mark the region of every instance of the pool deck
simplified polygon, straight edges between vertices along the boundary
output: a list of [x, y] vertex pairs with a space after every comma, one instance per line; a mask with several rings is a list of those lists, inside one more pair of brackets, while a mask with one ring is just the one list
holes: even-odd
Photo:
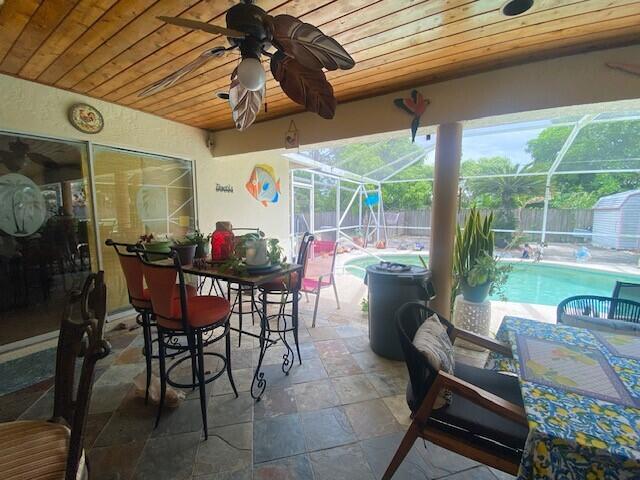
[[[549, 323], [555, 323], [556, 319], [556, 307], [552, 306], [510, 302], [492, 301], [491, 330], [492, 334], [495, 334], [504, 316], [519, 316]], [[361, 280], [348, 273], [340, 273], [336, 275], [336, 280], [341, 303], [352, 305], [359, 305], [362, 299], [367, 297], [367, 288]], [[323, 290], [321, 301], [324, 304], [330, 304], [334, 301], [333, 294], [330, 290]]]
[[[543, 265], [555, 265], [567, 267], [588, 269], [628, 275], [640, 275], [640, 269], [637, 265], [637, 254], [624, 253], [599, 249], [594, 254], [589, 262], [578, 262], [569, 255], [571, 250], [567, 245], [561, 246], [551, 246], [546, 249], [544, 259], [539, 262], [532, 260], [515, 258], [512, 251], [505, 259], [513, 262], [530, 263], [539, 263]], [[345, 270], [345, 264], [353, 260], [370, 256], [377, 257], [382, 256], [419, 254], [425, 256], [429, 255], [428, 250], [419, 251], [401, 250], [394, 248], [380, 249], [368, 248], [361, 250], [353, 250], [338, 255], [336, 261], [336, 280], [341, 301], [353, 304], [359, 304], [367, 295], [367, 289], [364, 283]], [[556, 306], [512, 302], [492, 301], [492, 309], [491, 332], [495, 334], [504, 316], [518, 316], [550, 323], [556, 323]], [[617, 262], [624, 258], [624, 263], [611, 263], [614, 258]], [[323, 296], [331, 297], [331, 292], [323, 292]], [[333, 299], [329, 298], [324, 300], [328, 302]]]
[[[613, 258], [620, 259], [620, 252], [604, 251], [610, 253], [612, 258], [608, 258], [606, 262], [601, 252], [593, 256], [588, 262], [578, 262], [572, 256], [566, 255], [548, 255], [545, 250], [544, 259], [538, 262], [531, 259], [522, 259], [513, 255], [513, 252], [497, 252], [503, 260], [524, 263], [539, 263], [543, 265], [556, 265], [568, 267], [590, 269], [615, 273], [634, 275], [640, 275], [640, 256], [636, 254], [624, 256], [625, 261], [620, 263], [616, 263], [609, 261]], [[418, 255], [429, 256], [429, 251], [400, 250], [393, 248], [382, 249], [368, 248], [360, 250], [355, 249], [338, 255], [336, 261], [336, 266], [337, 272], [344, 273], [344, 265], [348, 262], [357, 259], [369, 256], [377, 257], [391, 255]]]

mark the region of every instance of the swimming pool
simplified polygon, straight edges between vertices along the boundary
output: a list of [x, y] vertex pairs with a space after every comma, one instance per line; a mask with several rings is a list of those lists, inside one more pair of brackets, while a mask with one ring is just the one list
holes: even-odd
[[[550, 264], [517, 262], [513, 263], [513, 270], [510, 274], [505, 289], [507, 300], [512, 302], [538, 304], [556, 306], [565, 298], [576, 295], [595, 295], [610, 296], [612, 292], [616, 281], [623, 281], [640, 283], [640, 275], [632, 275], [601, 271], [593, 269]], [[367, 256], [345, 262], [345, 271], [362, 278], [364, 277], [364, 267], [379, 262], [375, 258]], [[384, 259], [395, 262], [422, 266], [417, 254], [385, 254], [379, 256]], [[494, 300], [499, 300], [499, 298], [490, 297]]]

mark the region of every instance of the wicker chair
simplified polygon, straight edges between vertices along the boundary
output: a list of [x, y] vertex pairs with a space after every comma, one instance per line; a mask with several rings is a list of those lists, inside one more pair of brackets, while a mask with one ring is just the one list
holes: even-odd
[[[396, 321], [410, 379], [407, 389], [407, 402], [412, 412], [412, 422], [382, 479], [390, 480], [418, 437], [457, 453], [513, 475], [517, 473], [528, 431], [528, 427], [517, 377], [506, 375], [457, 362], [453, 375], [432, 369], [423, 354], [415, 348], [412, 342], [418, 327], [434, 312], [418, 302], [404, 304], [396, 315]], [[501, 353], [511, 357], [510, 348], [491, 339], [454, 327], [449, 321], [441, 319], [452, 342], [458, 338]], [[442, 388], [452, 392], [451, 405], [433, 410], [434, 402]]]

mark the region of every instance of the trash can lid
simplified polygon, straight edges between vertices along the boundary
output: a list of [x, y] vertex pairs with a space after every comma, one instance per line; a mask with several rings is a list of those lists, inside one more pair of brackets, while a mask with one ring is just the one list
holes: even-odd
[[382, 261], [378, 264], [373, 266], [378, 272], [393, 273], [397, 273], [411, 271], [411, 266], [409, 265], [398, 263], [386, 261]]
[[371, 265], [366, 268], [367, 276], [371, 275], [390, 280], [397, 280], [398, 278], [407, 279], [421, 279], [430, 275], [430, 271], [426, 268], [398, 263], [384, 261], [377, 264]]

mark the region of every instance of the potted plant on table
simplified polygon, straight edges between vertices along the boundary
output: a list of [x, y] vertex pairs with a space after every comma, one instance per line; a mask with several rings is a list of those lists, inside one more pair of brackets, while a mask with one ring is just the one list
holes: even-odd
[[463, 229], [457, 228], [455, 241], [454, 256], [454, 297], [460, 290], [465, 300], [478, 303], [483, 302], [489, 294], [496, 294], [503, 295], [503, 289], [511, 269], [510, 265], [500, 265], [494, 254], [494, 235], [492, 230], [493, 214], [488, 215], [483, 219], [476, 208], [472, 208], [466, 221]]
[[209, 256], [211, 246], [210, 244], [211, 234], [205, 236], [205, 235], [197, 229], [192, 233], [188, 234], [186, 237], [194, 242], [196, 245], [195, 255], [194, 258], [205, 258]]
[[174, 244], [170, 248], [176, 252], [180, 260], [181, 265], [192, 265], [196, 251], [197, 246], [197, 242], [192, 238], [188, 236], [182, 237], [184, 238], [174, 240]]
[[[173, 241], [165, 235], [158, 235], [156, 236], [152, 233], [148, 233], [140, 236], [140, 240], [143, 245], [149, 259], [151, 261], [159, 260], [165, 258], [167, 254], [171, 252], [171, 248]], [[154, 255], [155, 253], [159, 255]]]

